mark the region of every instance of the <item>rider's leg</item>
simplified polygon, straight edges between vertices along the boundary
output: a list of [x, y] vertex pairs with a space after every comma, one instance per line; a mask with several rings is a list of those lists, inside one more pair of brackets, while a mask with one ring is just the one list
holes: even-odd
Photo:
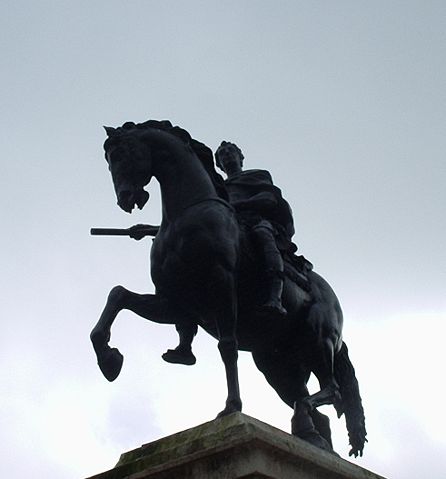
[[188, 365], [192, 365], [196, 363], [196, 358], [192, 351], [192, 343], [198, 329], [196, 323], [187, 323], [183, 322], [175, 325], [179, 336], [179, 345], [174, 349], [169, 349], [161, 356], [165, 361], [171, 363]]
[[256, 224], [252, 229], [256, 242], [263, 253], [265, 265], [265, 272], [268, 279], [269, 297], [262, 307], [267, 311], [273, 312], [283, 316], [288, 313], [282, 304], [282, 296], [284, 277], [284, 265], [282, 256], [277, 246], [273, 227], [269, 221], [263, 220]]

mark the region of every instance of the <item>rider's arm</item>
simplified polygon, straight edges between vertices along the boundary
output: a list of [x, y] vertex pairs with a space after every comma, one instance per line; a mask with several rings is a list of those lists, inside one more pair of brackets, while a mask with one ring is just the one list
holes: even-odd
[[145, 237], [146, 236], [156, 236], [160, 228], [160, 226], [150, 225], [138, 224], [129, 228], [130, 232], [130, 237], [134, 239], [139, 240]]
[[274, 194], [268, 191], [264, 191], [266, 192], [261, 192], [247, 199], [236, 200], [231, 202], [232, 206], [237, 210], [247, 210], [259, 212], [261, 214], [273, 210], [277, 205], [278, 201]]

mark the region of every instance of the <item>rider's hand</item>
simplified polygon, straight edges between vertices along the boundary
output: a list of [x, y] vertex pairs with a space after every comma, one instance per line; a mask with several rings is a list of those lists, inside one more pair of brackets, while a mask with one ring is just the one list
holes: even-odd
[[146, 225], [138, 224], [129, 228], [129, 236], [134, 239], [136, 240], [140, 240], [145, 237], [147, 234], [145, 226]]

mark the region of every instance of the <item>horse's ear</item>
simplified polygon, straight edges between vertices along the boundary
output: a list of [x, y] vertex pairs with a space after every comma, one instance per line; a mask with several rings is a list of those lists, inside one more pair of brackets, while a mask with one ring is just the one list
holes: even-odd
[[115, 135], [116, 135], [117, 131], [115, 128], [111, 127], [104, 126], [104, 128], [108, 136], [111, 137]]

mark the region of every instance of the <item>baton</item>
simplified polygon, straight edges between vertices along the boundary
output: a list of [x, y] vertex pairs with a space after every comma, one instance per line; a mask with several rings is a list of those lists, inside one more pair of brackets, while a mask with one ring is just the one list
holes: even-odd
[[91, 228], [90, 233], [92, 235], [102, 235], [123, 236], [128, 236], [131, 234], [130, 233], [129, 229], [111, 228]]
[[[90, 235], [106, 236], [104, 235], [111, 236], [131, 236], [131, 228], [124, 229], [120, 228], [90, 228]], [[144, 234], [141, 238], [145, 236], [156, 236], [160, 226], [147, 225], [143, 225], [146, 227], [140, 233]], [[137, 230], [133, 234], [138, 235]]]

